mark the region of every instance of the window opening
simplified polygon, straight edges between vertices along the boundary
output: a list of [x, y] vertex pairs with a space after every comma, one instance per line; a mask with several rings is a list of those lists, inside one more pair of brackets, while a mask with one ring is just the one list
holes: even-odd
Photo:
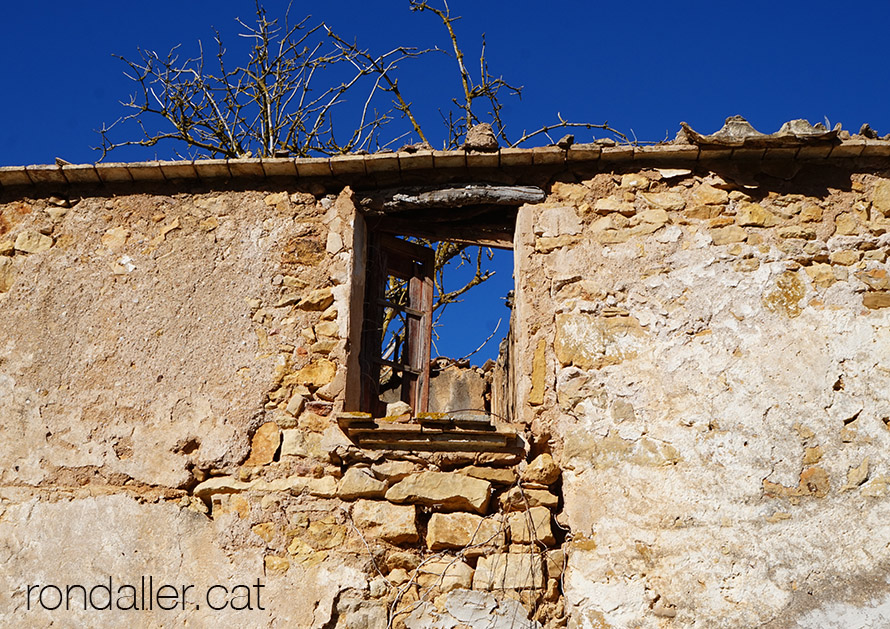
[[[435, 312], [433, 322], [432, 360], [435, 365], [436, 358], [444, 358], [481, 365], [490, 360], [497, 360], [500, 352], [500, 345], [509, 332], [511, 313], [511, 297], [514, 289], [513, 268], [513, 251], [481, 246], [482, 270], [487, 276], [476, 286], [457, 296], [447, 307]], [[446, 292], [456, 291], [472, 282], [477, 274], [477, 260], [480, 253], [472, 246], [463, 260], [454, 258], [442, 271], [438, 281]]]
[[[386, 407], [400, 400], [408, 403], [412, 416], [421, 423], [433, 421], [429, 411], [455, 417], [454, 413], [468, 408], [509, 422], [512, 416], [513, 366], [509, 356], [511, 312], [508, 308], [513, 285], [512, 250], [517, 214], [521, 204], [542, 202], [546, 196], [542, 188], [491, 183], [452, 183], [436, 186], [403, 186], [370, 190], [356, 195], [364, 219], [366, 262], [359, 360], [361, 383], [350, 389], [350, 406], [378, 418], [407, 412]], [[481, 253], [483, 273], [495, 269], [493, 277], [478, 278]], [[432, 310], [450, 292], [454, 300], [445, 299], [448, 308]], [[492, 249], [497, 251], [493, 260], [487, 256]], [[437, 274], [436, 265], [447, 270]]]
[[[456, 255], [446, 247], [431, 248], [381, 232], [371, 232], [369, 236], [361, 358], [361, 410], [379, 418], [391, 414], [386, 406], [399, 401], [407, 403], [414, 417], [429, 412], [484, 416], [494, 413], [503, 419], [511, 414], [504, 407], [509, 342], [502, 344], [510, 329], [509, 294], [513, 289], [512, 252], [471, 247]], [[436, 269], [436, 256], [452, 256], [448, 264]], [[435, 303], [444, 297], [449, 306], [434, 312]]]

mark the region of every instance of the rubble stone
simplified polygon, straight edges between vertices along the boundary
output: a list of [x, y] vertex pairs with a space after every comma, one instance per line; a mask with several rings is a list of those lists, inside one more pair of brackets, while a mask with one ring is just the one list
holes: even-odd
[[353, 521], [357, 527], [369, 536], [396, 544], [416, 543], [419, 539], [416, 523], [416, 507], [412, 505], [394, 505], [387, 502], [367, 500], [359, 500], [353, 505], [352, 514]]
[[470, 589], [473, 584], [474, 570], [466, 563], [456, 558], [443, 558], [425, 562], [418, 568], [417, 582], [420, 587], [425, 588], [437, 587], [441, 592], [449, 592], [456, 589]]
[[322, 311], [326, 309], [333, 303], [334, 299], [333, 294], [330, 288], [315, 289], [308, 295], [300, 300], [298, 306], [300, 309], [312, 311]]
[[728, 193], [724, 190], [719, 189], [714, 187], [709, 184], [703, 183], [692, 192], [691, 199], [697, 205], [722, 205], [728, 202]]
[[15, 240], [14, 249], [24, 253], [35, 254], [45, 251], [51, 248], [53, 244], [52, 238], [48, 236], [32, 230], [26, 230], [19, 233]]
[[426, 542], [429, 549], [435, 551], [445, 549], [484, 545], [488, 547], [500, 547], [505, 545], [506, 538], [503, 524], [494, 518], [484, 518], [477, 515], [466, 513], [434, 513], [430, 518], [427, 528]]
[[281, 443], [281, 432], [278, 425], [274, 422], [267, 422], [258, 428], [253, 437], [251, 443], [251, 453], [244, 466], [256, 466], [265, 465], [272, 462], [277, 451]]
[[600, 214], [608, 215], [612, 213], [617, 213], [624, 216], [632, 216], [636, 211], [633, 204], [613, 196], [597, 199], [594, 203], [594, 211]]
[[866, 308], [873, 309], [881, 309], [890, 307], [890, 291], [875, 291], [873, 292], [868, 292], [863, 295], [863, 304]]
[[550, 485], [556, 482], [559, 478], [561, 471], [559, 467], [554, 461], [550, 454], [545, 453], [538, 456], [523, 470], [521, 477], [524, 482], [533, 483], [539, 483], [543, 485]]
[[107, 230], [100, 239], [103, 245], [111, 251], [115, 252], [121, 250], [125, 245], [130, 234], [129, 230], [122, 226], [119, 226], [114, 228]]
[[225, 494], [234, 493], [247, 490], [250, 486], [250, 483], [237, 480], [236, 478], [230, 476], [212, 477], [211, 478], [197, 485], [193, 491], [193, 495], [206, 501], [216, 494]]
[[377, 478], [394, 483], [399, 481], [416, 472], [417, 472], [417, 465], [408, 461], [387, 460], [380, 463], [373, 464], [370, 468]]
[[741, 226], [771, 227], [778, 223], [778, 218], [773, 214], [758, 204], [750, 203], [743, 203], [737, 212], [736, 217], [736, 222]]
[[551, 527], [551, 511], [544, 507], [533, 507], [525, 511], [510, 513], [507, 520], [510, 528], [510, 538], [512, 543], [525, 544], [541, 543], [551, 547], [555, 542]]
[[350, 467], [345, 473], [338, 486], [337, 495], [344, 500], [353, 500], [361, 498], [381, 498], [386, 494], [387, 486], [385, 482], [376, 479], [372, 474], [370, 468]]
[[0, 293], [8, 292], [14, 283], [15, 278], [14, 267], [12, 258], [4, 256], [0, 258]]
[[283, 574], [287, 572], [290, 567], [290, 562], [288, 558], [274, 555], [268, 555], [264, 557], [264, 563], [267, 574]]
[[450, 474], [442, 472], [423, 472], [409, 476], [392, 486], [386, 493], [386, 500], [397, 503], [410, 503], [432, 507], [448, 511], [464, 510], [482, 513], [486, 511], [491, 494], [491, 484], [485, 481], [458, 474]]
[[502, 495], [500, 499], [502, 508], [506, 511], [520, 511], [528, 508], [542, 506], [552, 510], [558, 506], [559, 498], [549, 491], [541, 489], [522, 489], [517, 487], [509, 490]]
[[531, 553], [516, 554], [508, 553], [502, 553], [479, 557], [473, 581], [473, 589], [477, 590], [530, 589], [543, 589], [546, 583], [543, 564], [540, 555]]
[[468, 466], [457, 469], [458, 472], [472, 477], [487, 481], [496, 485], [512, 485], [517, 480], [517, 474], [512, 468], [497, 468], [478, 466]]
[[731, 225], [726, 227], [711, 229], [710, 234], [715, 245], [725, 245], [739, 242], [743, 242], [747, 239], [748, 235], [746, 231], [740, 227], [735, 225]]
[[872, 197], [872, 204], [875, 209], [879, 211], [885, 216], [890, 216], [890, 180], [884, 179], [880, 179], [875, 185]]
[[550, 579], [558, 579], [562, 576], [566, 559], [566, 552], [560, 548], [547, 551], [545, 554], [545, 565], [547, 573], [547, 577]]
[[678, 211], [683, 209], [686, 205], [686, 201], [682, 195], [674, 192], [661, 192], [659, 193], [642, 193], [641, 196], [650, 206], [657, 209]]
[[467, 131], [465, 140], [463, 146], [464, 150], [470, 150], [484, 152], [493, 152], [498, 150], [499, 144], [496, 136], [490, 124], [488, 123], [481, 123], [472, 126]]
[[305, 385], [312, 388], [318, 388], [332, 382], [336, 374], [337, 368], [335, 363], [325, 358], [321, 358], [285, 378], [285, 384], [295, 383]]

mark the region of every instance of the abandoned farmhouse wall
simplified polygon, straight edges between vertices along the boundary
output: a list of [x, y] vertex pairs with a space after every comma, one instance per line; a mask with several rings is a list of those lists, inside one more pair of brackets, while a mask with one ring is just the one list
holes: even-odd
[[[253, 189], [152, 187], [71, 198], [22, 196], [1, 205], [0, 380], [0, 614], [15, 626], [159, 625], [343, 627], [427, 627], [458, 620], [541, 626], [526, 616], [564, 617], [558, 582], [564, 559], [550, 521], [558, 503], [558, 470], [547, 456], [522, 473], [537, 489], [539, 501], [528, 504], [516, 488], [524, 452], [381, 453], [359, 449], [341, 431], [336, 418], [357, 407], [357, 326], [361, 326], [365, 230], [349, 188], [315, 194], [290, 186]], [[451, 366], [438, 371], [432, 404], [468, 407], [467, 395], [483, 396], [481, 375]], [[76, 588], [70, 601], [66, 588], [107, 586], [116, 594], [112, 610], [96, 610]], [[147, 579], [173, 598], [145, 603]], [[451, 611], [429, 616], [435, 597]], [[102, 606], [108, 598], [101, 589], [94, 600]]]
[[[321, 624], [312, 614], [323, 614], [341, 585], [357, 580], [347, 561], [333, 569], [264, 580], [265, 541], [250, 529], [274, 511], [282, 521], [267, 525], [285, 547], [285, 519], [295, 528], [335, 514], [328, 503], [284, 507], [259, 501], [271, 492], [258, 492], [255, 499], [211, 501], [194, 488], [218, 478], [282, 483], [283, 493], [295, 482], [318, 483], [317, 495], [333, 494], [336, 483], [328, 457], [321, 454], [329, 420], [343, 406], [353, 258], [353, 208], [347, 192], [339, 197], [284, 190], [88, 196], [73, 200], [23, 198], [0, 206], [2, 289], [0, 296], [0, 540], [0, 609], [23, 626], [46, 626], [51, 619], [82, 626], [95, 624], [95, 613], [26, 610], [25, 586], [32, 583], [95, 584], [110, 575], [121, 584], [149, 574], [168, 583], [252, 584], [263, 577], [266, 611], [250, 611], [248, 624], [296, 623]], [[242, 624], [245, 614], [205, 608], [201, 610], [129, 613], [137, 627], [190, 622]], [[284, 455], [273, 469], [265, 469], [283, 440]]]
[[[890, 445], [890, 275], [890, 149], [856, 139], [814, 150], [706, 151], [695, 146], [545, 148], [484, 154], [437, 152], [266, 163], [244, 159], [239, 167], [282, 168], [269, 178], [236, 173], [206, 181], [191, 175], [138, 181], [156, 165], [0, 169], [0, 497], [0, 626], [179, 626], [490, 628], [844, 627], [880, 622], [888, 605]], [[363, 192], [401, 184], [489, 183], [541, 186], [545, 200], [518, 207], [513, 241], [516, 281], [508, 357], [493, 371], [492, 405], [511, 421], [496, 417], [494, 436], [509, 435], [518, 446], [477, 453], [456, 448], [427, 452], [359, 447], [344, 426], [373, 420], [357, 412], [366, 245], [371, 224], [360, 205]], [[47, 585], [108, 585], [155, 585], [154, 607], [103, 610], [59, 606]], [[479, 374], [446, 368], [441, 381], [479, 385]], [[172, 610], [158, 605], [159, 584], [177, 586]], [[418, 420], [408, 415], [378, 419], [385, 429]], [[465, 400], [460, 384], [439, 400]]]
[[890, 590], [887, 582], [890, 425], [890, 296], [886, 263], [890, 234], [890, 182], [885, 164], [849, 169], [823, 163], [776, 167], [767, 163], [691, 168], [620, 168], [578, 181], [554, 183], [546, 203], [521, 208], [516, 235], [518, 363], [529, 367], [519, 402], [537, 435], [549, 434], [563, 466], [564, 521], [572, 532], [565, 588], [577, 626], [850, 627], [885, 617], [861, 608], [886, 608]]

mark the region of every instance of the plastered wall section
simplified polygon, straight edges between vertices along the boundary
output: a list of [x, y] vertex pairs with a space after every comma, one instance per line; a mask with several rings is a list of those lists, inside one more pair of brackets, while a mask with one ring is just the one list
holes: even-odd
[[[187, 620], [192, 626], [319, 626], [327, 622], [340, 585], [358, 578], [347, 561], [316, 562], [292, 567], [268, 560], [267, 540], [249, 528], [274, 516], [303, 527], [330, 515], [317, 496], [295, 496], [283, 507], [260, 491], [231, 504], [220, 500], [212, 519], [208, 497], [196, 497], [194, 487], [220, 476], [265, 486], [281, 478], [318, 482], [329, 472], [325, 435], [339, 438], [333, 417], [343, 406], [350, 334], [355, 212], [348, 188], [339, 197], [281, 188], [264, 190], [111, 193], [73, 198], [16, 198], [0, 205], [0, 626], [179, 626]], [[133, 584], [150, 575], [157, 584], [195, 585], [187, 608], [96, 611], [79, 608], [47, 610], [26, 596], [28, 585], [39, 584]], [[254, 586], [260, 578], [263, 590], [238, 591], [243, 598], [219, 611], [199, 606], [204, 590], [214, 584]], [[281, 457], [280, 442], [290, 429], [289, 456]]]
[[545, 203], [521, 208], [517, 228], [516, 353], [526, 372], [519, 380], [517, 409], [536, 435], [547, 438], [563, 468], [564, 513], [560, 517], [572, 532], [564, 584], [571, 627], [824, 627], [883, 626], [888, 618], [890, 435], [890, 277], [887, 272], [890, 182], [886, 163], [783, 164], [769, 173], [727, 165], [686, 169], [634, 169], [603, 173], [589, 179], [556, 183]]

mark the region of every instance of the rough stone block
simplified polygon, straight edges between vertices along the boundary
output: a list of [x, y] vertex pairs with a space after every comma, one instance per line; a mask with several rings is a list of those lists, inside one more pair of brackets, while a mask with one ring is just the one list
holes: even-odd
[[376, 479], [369, 468], [363, 468], [353, 467], [348, 469], [339, 483], [337, 493], [338, 497], [344, 500], [353, 500], [361, 498], [376, 498], [385, 496], [388, 485], [384, 482]]
[[564, 365], [573, 364], [583, 369], [598, 368], [607, 365], [617, 364], [634, 355], [636, 348], [647, 335], [634, 317], [630, 316], [599, 317], [586, 313], [561, 313], [556, 316], [556, 337], [554, 348], [558, 360]]
[[495, 468], [479, 466], [469, 466], [456, 470], [460, 473], [476, 478], [490, 482], [497, 485], [511, 485], [515, 482], [517, 477], [516, 472], [512, 469], [506, 468]]
[[542, 506], [552, 510], [557, 507], [559, 499], [555, 494], [543, 489], [535, 489], [525, 488], [521, 489], [517, 487], [509, 490], [502, 495], [500, 499], [501, 505], [504, 511], [521, 511], [528, 508]]
[[506, 538], [503, 524], [497, 520], [467, 513], [458, 513], [448, 514], [434, 513], [428, 523], [426, 539], [427, 545], [430, 550], [439, 550], [451, 548], [464, 548], [470, 546], [502, 547], [506, 542]]
[[16, 250], [25, 253], [39, 253], [47, 250], [51, 248], [53, 244], [52, 238], [48, 236], [32, 230], [26, 230], [19, 233], [15, 240], [14, 246]]
[[539, 236], [548, 237], [556, 237], [562, 235], [573, 235], [578, 234], [581, 230], [581, 223], [576, 211], [570, 206], [559, 206], [557, 207], [545, 207], [540, 211], [535, 229], [535, 234]]
[[244, 466], [258, 466], [265, 465], [272, 462], [277, 451], [281, 443], [281, 432], [278, 426], [275, 422], [268, 422], [259, 427], [253, 437], [251, 443], [251, 454]]
[[558, 479], [561, 473], [560, 469], [554, 461], [551, 455], [545, 453], [535, 458], [526, 468], [521, 475], [522, 480], [526, 482], [548, 485], [555, 483]]
[[407, 477], [390, 488], [386, 494], [386, 500], [397, 503], [410, 503], [432, 507], [447, 511], [463, 510], [484, 513], [487, 507], [491, 494], [491, 484], [486, 481], [457, 474], [438, 472], [425, 472]]
[[734, 225], [710, 230], [710, 234], [715, 245], [723, 245], [746, 241], [748, 234], [744, 229]]
[[480, 590], [525, 589], [542, 589], [545, 585], [544, 567], [540, 555], [529, 553], [517, 554], [501, 553], [482, 557], [479, 559], [473, 581], [473, 589]]
[[659, 193], [641, 193], [642, 198], [650, 206], [657, 209], [678, 211], [685, 207], [686, 202], [682, 195], [672, 192], [661, 192]]
[[15, 279], [14, 268], [12, 258], [4, 256], [0, 258], [0, 293], [8, 292], [12, 285]]
[[511, 542], [522, 544], [541, 543], [550, 546], [556, 542], [551, 529], [551, 511], [544, 507], [533, 507], [526, 511], [516, 512], [510, 514], [507, 519], [511, 534]]
[[397, 482], [418, 471], [417, 465], [408, 461], [399, 461], [389, 460], [371, 466], [371, 470], [377, 478], [392, 482]]
[[235, 493], [246, 490], [250, 487], [250, 483], [241, 481], [231, 476], [224, 476], [211, 478], [196, 486], [193, 492], [195, 496], [204, 500], [209, 500], [214, 494], [228, 494]]
[[401, 506], [379, 501], [360, 500], [353, 505], [352, 516], [355, 526], [369, 536], [384, 540], [395, 544], [416, 543], [419, 539], [416, 523], [416, 507], [412, 505]]
[[312, 432], [302, 428], [294, 428], [282, 430], [281, 456], [293, 456], [323, 458], [325, 454], [324, 450], [321, 445], [322, 436], [316, 432]]
[[418, 569], [417, 582], [421, 588], [437, 587], [443, 592], [448, 592], [455, 589], [471, 589], [473, 582], [474, 570], [466, 563], [456, 558], [442, 558], [423, 563]]

